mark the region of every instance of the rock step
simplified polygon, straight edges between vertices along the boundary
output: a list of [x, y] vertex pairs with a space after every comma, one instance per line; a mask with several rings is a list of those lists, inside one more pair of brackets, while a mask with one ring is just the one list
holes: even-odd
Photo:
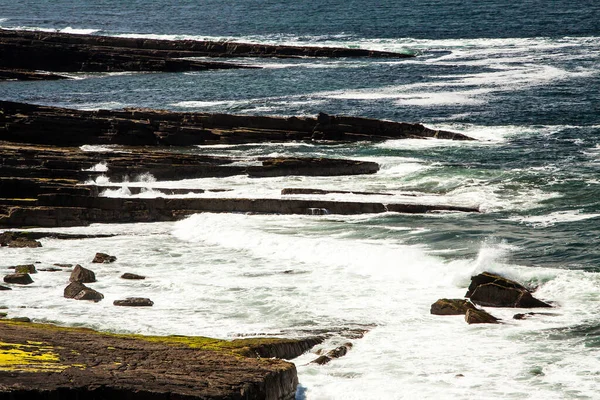
[[336, 214], [344, 215], [391, 212], [408, 213], [422, 213], [444, 211], [471, 212], [479, 212], [479, 209], [444, 205], [388, 204], [372, 202], [353, 202], [314, 200], [280, 199], [214, 198], [154, 198], [148, 199], [124, 198], [86, 197], [55, 194], [39, 195], [41, 207], [13, 207], [9, 209], [8, 215], [0, 216], [0, 227], [11, 227], [34, 226], [39, 227], [80, 226], [95, 223], [117, 223], [175, 221], [191, 214], [203, 212], [233, 212], [275, 214], [306, 214], [313, 215]]

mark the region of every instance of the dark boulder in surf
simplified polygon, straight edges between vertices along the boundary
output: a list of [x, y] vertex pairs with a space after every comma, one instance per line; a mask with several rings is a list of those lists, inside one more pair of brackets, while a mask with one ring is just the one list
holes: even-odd
[[86, 286], [79, 282], [71, 282], [64, 290], [64, 297], [79, 300], [91, 300], [97, 302], [104, 298], [103, 294], [92, 289]]
[[133, 280], [143, 280], [147, 278], [144, 276], [131, 273], [124, 273], [121, 277], [122, 279]]
[[148, 298], [130, 297], [123, 300], [115, 300], [112, 304], [116, 306], [139, 307], [146, 307], [153, 306], [154, 302]]
[[34, 282], [28, 273], [16, 273], [14, 274], [10, 274], [5, 276], [4, 278], [4, 282], [6, 283], [15, 284], [26, 285], [30, 284]]
[[468, 309], [465, 315], [465, 321], [469, 324], [492, 323], [499, 323], [499, 319], [493, 316], [484, 310], [476, 309]]
[[116, 261], [117, 260], [116, 256], [112, 256], [105, 253], [97, 253], [92, 261], [92, 263], [112, 263]]
[[82, 265], [76, 265], [70, 276], [69, 280], [70, 282], [91, 283], [96, 282], [96, 278], [94, 272], [81, 266]]
[[352, 347], [352, 343], [348, 342], [343, 344], [343, 345], [329, 351], [325, 354], [320, 356], [311, 362], [312, 363], [320, 365], [323, 365], [328, 363], [334, 359], [342, 357], [347, 354]]
[[530, 291], [521, 284], [498, 275], [487, 272], [484, 272], [476, 276], [473, 276], [471, 283], [465, 296], [469, 298], [473, 303], [484, 306], [497, 307], [538, 308], [536, 307], [553, 307], [544, 302], [533, 297]]
[[470, 301], [462, 299], [440, 299], [431, 305], [430, 313], [436, 315], [465, 315], [468, 309], [477, 309]]

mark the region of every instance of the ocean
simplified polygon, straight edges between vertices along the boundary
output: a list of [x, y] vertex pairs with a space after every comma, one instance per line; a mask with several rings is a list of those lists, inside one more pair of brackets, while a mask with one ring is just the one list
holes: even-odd
[[[0, 82], [0, 99], [82, 109], [137, 107], [259, 115], [313, 116], [320, 112], [420, 123], [432, 128], [456, 131], [479, 139], [473, 142], [407, 139], [383, 142], [328, 145], [310, 143], [198, 146], [186, 151], [229, 156], [293, 156], [340, 157], [379, 162], [381, 169], [376, 175], [336, 177], [284, 177], [253, 179], [243, 176], [160, 182], [150, 176], [132, 177], [127, 184], [99, 178], [97, 183], [115, 185], [105, 196], [131, 196], [126, 185], [149, 188], [138, 196], [157, 196], [152, 187], [234, 189], [230, 192], [198, 194], [192, 196], [279, 197], [282, 188], [292, 187], [391, 193], [395, 201], [480, 207], [481, 213], [402, 214], [293, 216], [285, 215], [197, 214], [175, 223], [102, 225], [54, 230], [75, 233], [116, 233], [114, 237], [65, 241], [45, 238], [41, 249], [2, 249], [0, 268], [18, 264], [78, 263], [95, 271], [98, 281], [93, 287], [106, 295], [100, 303], [76, 302], [62, 297], [65, 275], [40, 272], [34, 284], [2, 294], [0, 305], [8, 307], [9, 316], [27, 316], [36, 321], [127, 333], [197, 335], [230, 338], [249, 335], [304, 336], [319, 330], [368, 329], [345, 356], [322, 366], [308, 363], [317, 356], [309, 353], [295, 360], [300, 382], [297, 399], [600, 399], [600, 35], [600, 2], [588, 0], [526, 1], [513, 4], [497, 0], [405, 1], [213, 1], [5, 1], [0, 1], [0, 27], [169, 39], [219, 39], [243, 42], [363, 48], [416, 54], [411, 59], [247, 59], [231, 61], [261, 66], [260, 70], [223, 70], [177, 73], [72, 73], [73, 81]], [[461, 317], [431, 316], [429, 306], [439, 298], [462, 298], [472, 275], [488, 270], [537, 288], [536, 296], [557, 306], [548, 313], [521, 320], [511, 318], [519, 309], [490, 309], [504, 323], [496, 325], [467, 325]], [[115, 310], [112, 301], [127, 296], [151, 297], [153, 308]], [[118, 256], [117, 264], [91, 265], [94, 253], [101, 251]], [[331, 194], [322, 198], [377, 201], [378, 196]], [[148, 276], [142, 283], [118, 279], [124, 271]], [[323, 345], [329, 349], [347, 339], [335, 336]], [[120, 151], [115, 147], [83, 146], [85, 150]]]

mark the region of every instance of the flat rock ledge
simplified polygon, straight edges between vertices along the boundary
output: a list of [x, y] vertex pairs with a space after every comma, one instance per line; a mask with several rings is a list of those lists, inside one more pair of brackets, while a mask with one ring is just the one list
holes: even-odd
[[468, 136], [454, 132], [431, 129], [420, 124], [388, 121], [358, 117], [329, 115], [322, 113], [315, 117], [277, 117], [185, 112], [132, 108], [120, 110], [106, 110], [88, 111], [4, 101], [0, 101], [0, 136], [3, 140], [21, 143], [46, 144], [57, 146], [75, 146], [99, 144], [152, 146], [159, 145], [174, 145], [178, 146], [195, 145], [257, 143], [266, 142], [319, 141], [340, 142], [377, 141], [410, 138], [431, 138], [461, 140], [474, 140]]
[[[109, 72], [132, 71], [161, 71], [165, 72], [198, 71], [214, 69], [243, 68], [247, 66], [236, 63], [217, 62], [197, 59], [197, 57], [225, 57], [229, 58], [250, 57], [270, 57], [287, 58], [310, 57], [360, 57], [401, 58], [414, 57], [414, 54], [399, 53], [347, 48], [317, 47], [252, 44], [221, 41], [165, 40], [70, 34], [66, 33], [0, 29], [0, 68], [7, 69], [6, 75], [11, 69], [22, 70], [40, 70], [58, 72]], [[37, 77], [22, 73], [8, 74], [9, 79], [19, 78], [34, 79]], [[0, 80], [4, 76], [0, 72]]]
[[315, 341], [265, 338], [228, 341], [202, 337], [121, 335], [96, 332], [88, 329], [63, 327], [1, 320], [0, 328], [0, 398], [16, 400], [37, 400], [54, 398], [99, 400], [109, 398], [113, 400], [170, 399], [233, 399], [245, 399], [290, 400], [294, 398], [298, 380], [295, 365], [282, 360], [258, 356], [261, 348], [276, 347], [280, 350], [265, 355], [284, 353], [286, 348], [296, 349], [296, 354], [284, 354], [291, 359], [314, 346]]

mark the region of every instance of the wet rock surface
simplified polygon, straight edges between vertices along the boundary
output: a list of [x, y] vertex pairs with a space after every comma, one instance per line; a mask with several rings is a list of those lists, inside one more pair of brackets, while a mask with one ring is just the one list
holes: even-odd
[[468, 309], [477, 309], [470, 301], [462, 299], [440, 299], [431, 305], [430, 313], [436, 315], [465, 315]]
[[6, 283], [23, 285], [27, 285], [30, 284], [34, 282], [28, 273], [14, 273], [16, 274], [12, 274], [6, 275], [3, 280]]
[[155, 303], [148, 298], [130, 297], [123, 300], [115, 300], [112, 304], [116, 306], [133, 307], [149, 307], [155, 305], [153, 304]]
[[109, 255], [105, 253], [97, 252], [99, 253], [96, 253], [92, 261], [92, 263], [112, 263], [116, 261], [117, 260], [116, 256]]
[[73, 299], [78, 300], [90, 300], [96, 302], [100, 301], [104, 298], [103, 294], [95, 290], [90, 288], [79, 282], [71, 282], [64, 290], [64, 297]]
[[483, 306], [500, 307], [535, 308], [540, 307], [546, 308], [553, 306], [533, 297], [530, 290], [519, 283], [493, 273], [484, 272], [476, 276], [473, 276], [471, 283], [465, 296], [469, 298], [472, 302]]
[[132, 280], [142, 280], [146, 279], [146, 277], [141, 275], [130, 273], [125, 273], [121, 275], [122, 280], [123, 279]]
[[484, 323], [488, 324], [490, 323], [492, 324], [499, 323], [499, 319], [493, 316], [484, 310], [476, 309], [468, 309], [465, 314], [465, 321], [469, 324], [480, 324]]
[[0, 363], [0, 398], [23, 399], [73, 398], [127, 400], [150, 399], [253, 399], [286, 400], [293, 399], [298, 382], [295, 365], [281, 360], [266, 358], [257, 358], [252, 350], [259, 345], [276, 344], [280, 339], [263, 338], [228, 341], [199, 337], [148, 337], [137, 335], [125, 335], [105, 334], [87, 329], [63, 328], [47, 325], [18, 323], [4, 320], [0, 323], [0, 336], [2, 340], [0, 355], [12, 354], [15, 362], [10, 364]]
[[69, 281], [72, 282], [87, 283], [91, 283], [96, 282], [96, 278], [94, 272], [81, 266], [82, 265], [76, 265], [70, 276]]

